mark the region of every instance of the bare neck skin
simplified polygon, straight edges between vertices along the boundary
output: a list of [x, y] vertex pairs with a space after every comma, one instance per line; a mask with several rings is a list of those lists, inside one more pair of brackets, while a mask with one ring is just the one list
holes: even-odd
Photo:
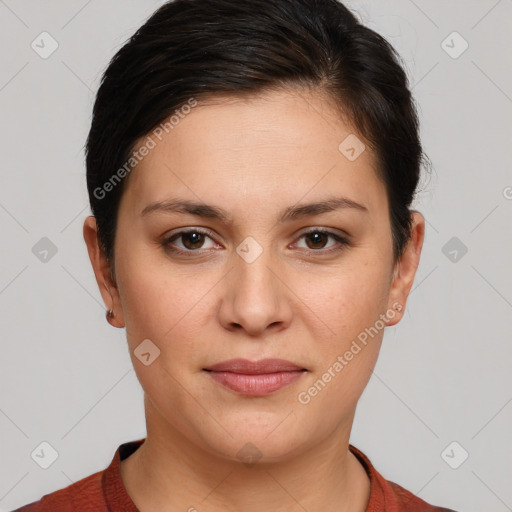
[[[370, 494], [370, 484], [368, 476], [358, 460], [348, 449], [348, 433], [346, 428], [337, 429], [319, 445], [314, 446], [308, 451], [279, 463], [245, 464], [238, 460], [230, 461], [199, 449], [178, 432], [170, 428], [164, 432], [162, 428], [150, 429], [148, 423], [148, 434], [145, 442], [137, 451], [121, 463], [121, 477], [129, 495], [141, 512], [173, 512], [177, 511], [220, 512], [230, 511], [259, 512], [266, 510], [282, 512], [335, 510], [339, 512], [365, 512]], [[160, 414], [146, 398], [145, 402], [148, 418]]]

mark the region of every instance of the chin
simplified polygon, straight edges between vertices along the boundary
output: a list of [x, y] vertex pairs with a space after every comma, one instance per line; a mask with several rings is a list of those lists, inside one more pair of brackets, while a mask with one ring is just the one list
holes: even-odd
[[268, 423], [261, 424], [255, 423], [250, 427], [246, 425], [242, 428], [238, 428], [225, 424], [226, 428], [234, 437], [230, 437], [227, 433], [220, 438], [215, 430], [213, 439], [202, 438], [210, 445], [210, 450], [225, 459], [243, 463], [247, 465], [252, 465], [256, 463], [271, 463], [282, 462], [292, 458], [301, 452], [306, 450], [308, 444], [312, 441], [305, 431], [297, 432], [289, 426], [279, 425], [283, 418], [279, 418], [269, 429]]

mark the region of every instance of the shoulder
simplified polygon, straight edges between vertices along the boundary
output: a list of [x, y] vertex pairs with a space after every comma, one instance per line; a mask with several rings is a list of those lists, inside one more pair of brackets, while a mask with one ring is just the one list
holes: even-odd
[[403, 511], [412, 512], [457, 512], [453, 510], [441, 507], [430, 504], [419, 498], [414, 494], [393, 482], [384, 480], [389, 487], [393, 494], [393, 496], [396, 501], [399, 508], [397, 510], [401, 512]]
[[39, 501], [33, 502], [15, 510], [14, 512], [73, 512], [77, 510], [85, 512], [108, 512], [106, 504], [103, 498], [102, 487], [102, 478], [104, 471], [99, 471], [80, 480], [64, 488], [42, 497]]
[[112, 510], [122, 510], [126, 512], [139, 512], [126, 492], [120, 474], [120, 462], [134, 452], [146, 439], [142, 438], [134, 441], [124, 443], [118, 447], [109, 465], [104, 469], [88, 476], [64, 488], [44, 496], [38, 501], [30, 503], [11, 512], [108, 512]]
[[457, 512], [453, 510], [433, 505], [426, 502], [401, 486], [391, 481], [386, 480], [375, 468], [367, 456], [352, 445], [349, 445], [349, 449], [358, 459], [365, 469], [370, 479], [370, 497], [366, 512]]

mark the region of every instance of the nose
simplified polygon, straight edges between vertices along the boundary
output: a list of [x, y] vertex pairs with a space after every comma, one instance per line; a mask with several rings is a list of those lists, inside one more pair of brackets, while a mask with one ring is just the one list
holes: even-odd
[[220, 321], [224, 328], [230, 331], [244, 331], [251, 336], [259, 336], [264, 335], [265, 331], [270, 330], [274, 333], [289, 327], [292, 315], [292, 308], [291, 299], [293, 295], [287, 282], [282, 266], [277, 265], [269, 250], [265, 250], [255, 261], [249, 262], [237, 254], [233, 255], [234, 267], [227, 277], [224, 294], [219, 311]]

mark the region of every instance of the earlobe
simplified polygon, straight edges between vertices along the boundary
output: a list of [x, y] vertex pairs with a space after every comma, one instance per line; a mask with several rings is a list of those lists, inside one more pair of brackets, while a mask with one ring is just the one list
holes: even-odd
[[124, 324], [120, 324], [115, 317], [115, 313], [113, 309], [109, 309], [106, 313], [106, 319], [108, 323], [115, 327], [121, 328], [124, 327]]
[[97, 284], [107, 309], [106, 319], [112, 326], [121, 328], [124, 327], [124, 323], [120, 301], [116, 283], [113, 277], [112, 272], [111, 265], [100, 246], [96, 220], [94, 216], [90, 216], [85, 219], [83, 230], [83, 234], [89, 256], [94, 272]]
[[[115, 313], [114, 309], [116, 301], [111, 291], [112, 283], [109, 287], [104, 280], [104, 286], [110, 295], [111, 301], [107, 306], [107, 310], [105, 316], [108, 323], [115, 327], [121, 328], [125, 325], [120, 325]], [[116, 288], [116, 296], [117, 294], [117, 289], [114, 283], [113, 288]], [[111, 306], [108, 305], [111, 304]]]

